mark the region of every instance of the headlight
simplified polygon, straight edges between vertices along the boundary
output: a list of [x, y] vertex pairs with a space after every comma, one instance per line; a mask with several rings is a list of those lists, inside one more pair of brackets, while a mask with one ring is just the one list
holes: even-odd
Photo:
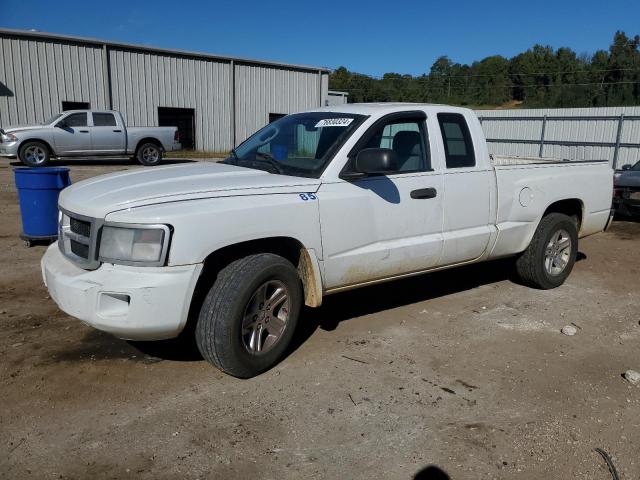
[[143, 225], [127, 226], [105, 225], [102, 229], [99, 250], [99, 259], [103, 262], [128, 265], [161, 266], [165, 264], [170, 233], [169, 227], [165, 225]]
[[16, 141], [19, 139], [16, 136], [10, 133], [5, 133], [2, 135], [4, 143], [5, 142], [9, 142]]

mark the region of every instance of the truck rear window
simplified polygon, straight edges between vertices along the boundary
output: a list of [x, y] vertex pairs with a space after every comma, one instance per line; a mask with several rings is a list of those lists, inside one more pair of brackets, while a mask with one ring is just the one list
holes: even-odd
[[446, 164], [447, 168], [458, 168], [471, 167], [475, 166], [475, 157], [473, 145], [470, 133], [465, 119], [462, 114], [446, 113], [438, 113], [437, 117], [441, 131], [445, 149]]
[[117, 126], [116, 121], [114, 115], [110, 113], [93, 113], [93, 122], [94, 126]]

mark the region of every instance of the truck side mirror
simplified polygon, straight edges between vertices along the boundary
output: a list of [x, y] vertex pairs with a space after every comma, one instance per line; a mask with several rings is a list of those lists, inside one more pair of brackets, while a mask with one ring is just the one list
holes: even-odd
[[65, 121], [63, 120], [59, 122], [55, 125], [58, 128], [63, 128], [61, 129], [67, 128], [67, 125]]
[[630, 170], [632, 167], [632, 165], [630, 164], [626, 164], [621, 167], [622, 170]]
[[357, 156], [354, 164], [356, 172], [375, 175], [378, 174], [385, 174], [397, 171], [398, 163], [396, 152], [390, 149], [382, 148], [368, 148], [360, 151]]

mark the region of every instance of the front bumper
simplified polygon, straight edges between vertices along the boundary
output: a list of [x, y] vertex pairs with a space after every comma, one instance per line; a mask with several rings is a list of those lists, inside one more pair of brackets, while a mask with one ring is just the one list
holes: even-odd
[[614, 209], [621, 214], [626, 215], [640, 215], [640, 189], [621, 188], [617, 190], [617, 194], [614, 198], [613, 205]]
[[17, 157], [18, 147], [18, 142], [16, 141], [6, 143], [4, 142], [0, 143], [0, 157]]
[[79, 268], [62, 255], [56, 242], [48, 248], [41, 262], [43, 278], [51, 297], [63, 311], [93, 327], [124, 339], [135, 340], [157, 340], [177, 337], [185, 326], [194, 289], [202, 268], [202, 264], [168, 267], [133, 267], [104, 264], [96, 270], [90, 271]]

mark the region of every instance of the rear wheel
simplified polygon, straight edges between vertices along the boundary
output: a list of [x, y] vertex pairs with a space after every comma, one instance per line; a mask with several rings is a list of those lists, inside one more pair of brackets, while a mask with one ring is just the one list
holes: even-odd
[[146, 143], [141, 145], [137, 152], [136, 157], [139, 163], [146, 166], [153, 166], [157, 165], [161, 162], [162, 158], [162, 152], [161, 148], [157, 145], [152, 143]]
[[49, 163], [50, 157], [49, 149], [44, 143], [36, 141], [25, 142], [20, 148], [19, 153], [19, 158], [22, 163], [30, 167], [38, 167], [45, 166]]
[[301, 281], [294, 266], [284, 258], [271, 254], [256, 254], [233, 262], [221, 270], [203, 303], [196, 327], [196, 342], [203, 357], [215, 366], [227, 373], [240, 378], [252, 377], [272, 367], [282, 358], [294, 334], [303, 298]]
[[518, 274], [525, 283], [536, 288], [545, 289], [555, 288], [562, 285], [571, 272], [575, 262], [578, 249], [578, 233], [576, 221], [572, 218], [566, 215], [558, 213], [551, 213], [542, 219], [528, 247], [515, 262]]

